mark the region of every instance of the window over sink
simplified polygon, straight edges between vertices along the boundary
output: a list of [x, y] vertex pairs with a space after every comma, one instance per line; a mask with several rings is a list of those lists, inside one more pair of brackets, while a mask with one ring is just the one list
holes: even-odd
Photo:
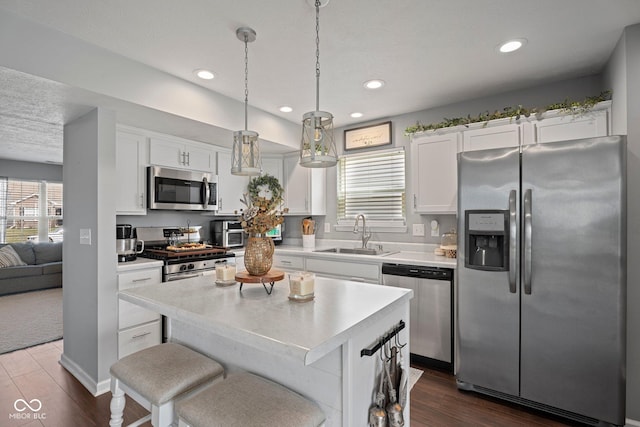
[[405, 149], [380, 150], [366, 153], [344, 155], [339, 158], [337, 170], [337, 216], [338, 226], [353, 226], [357, 215], [364, 214], [367, 220], [367, 225], [381, 231], [387, 228], [394, 231], [399, 227], [406, 227], [405, 192]]

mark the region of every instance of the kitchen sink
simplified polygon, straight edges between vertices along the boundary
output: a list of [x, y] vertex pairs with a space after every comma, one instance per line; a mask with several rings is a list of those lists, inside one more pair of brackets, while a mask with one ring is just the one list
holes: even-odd
[[352, 254], [371, 255], [384, 256], [392, 254], [398, 251], [386, 251], [381, 249], [375, 248], [329, 248], [327, 249], [318, 249], [313, 252], [326, 253], [337, 253]]

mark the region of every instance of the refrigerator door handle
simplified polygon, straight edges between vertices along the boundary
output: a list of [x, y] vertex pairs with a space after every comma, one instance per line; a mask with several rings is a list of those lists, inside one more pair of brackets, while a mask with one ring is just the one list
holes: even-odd
[[517, 251], [516, 243], [517, 239], [516, 204], [517, 203], [516, 198], [517, 195], [516, 190], [511, 190], [509, 196], [509, 289], [510, 293], [516, 293], [517, 288], [516, 287], [516, 261]]
[[526, 189], [524, 196], [524, 254], [523, 258], [524, 266], [524, 294], [531, 294], [532, 264], [532, 208], [532, 189]]

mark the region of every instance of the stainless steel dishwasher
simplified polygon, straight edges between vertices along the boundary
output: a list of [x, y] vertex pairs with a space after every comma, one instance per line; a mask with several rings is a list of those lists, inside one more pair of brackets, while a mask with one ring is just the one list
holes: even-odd
[[410, 350], [412, 358], [431, 366], [449, 371], [453, 371], [453, 269], [400, 264], [383, 263], [382, 267], [383, 285], [412, 289], [415, 293], [410, 303]]

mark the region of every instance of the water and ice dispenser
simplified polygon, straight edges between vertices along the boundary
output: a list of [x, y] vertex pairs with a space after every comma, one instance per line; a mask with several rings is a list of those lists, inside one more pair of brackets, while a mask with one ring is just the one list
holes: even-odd
[[465, 222], [466, 226], [465, 235], [465, 267], [475, 269], [493, 271], [505, 271], [509, 269], [509, 250], [508, 218], [509, 212], [505, 210], [467, 210], [465, 213]]

